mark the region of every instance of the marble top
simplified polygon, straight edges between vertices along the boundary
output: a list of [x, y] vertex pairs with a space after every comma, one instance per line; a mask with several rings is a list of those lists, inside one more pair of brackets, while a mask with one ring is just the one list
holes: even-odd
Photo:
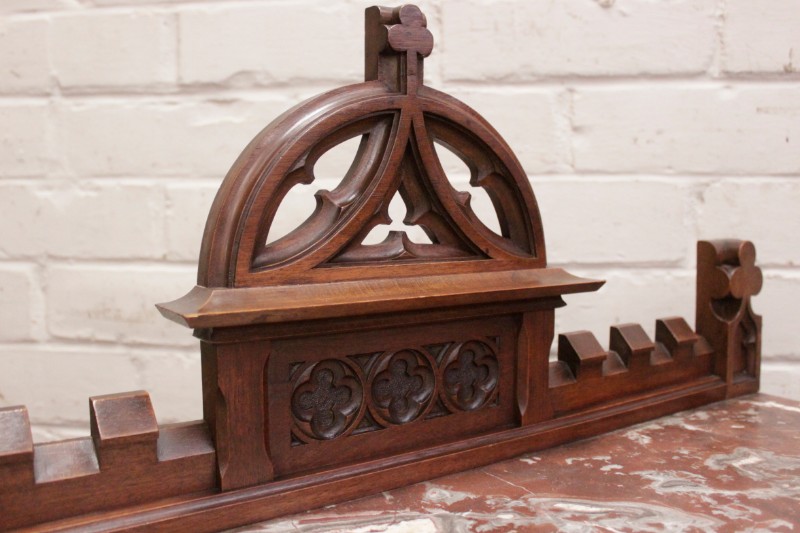
[[658, 531], [751, 532], [800, 530], [800, 402], [759, 394], [713, 404], [592, 438], [356, 500], [234, 530], [238, 532], [389, 532], [394, 533], [552, 531]]

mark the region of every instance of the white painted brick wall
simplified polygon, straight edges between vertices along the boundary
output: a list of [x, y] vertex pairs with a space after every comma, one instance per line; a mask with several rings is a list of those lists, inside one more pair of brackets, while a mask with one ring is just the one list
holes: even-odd
[[42, 325], [41, 312], [40, 289], [34, 265], [20, 265], [11, 263], [5, 264], [0, 264], [0, 324], [4, 325], [0, 331], [0, 342], [27, 341], [36, 341], [40, 335], [37, 334]]
[[[180, 78], [183, 83], [196, 84], [228, 82], [234, 85], [284, 84], [295, 80], [334, 80], [341, 83], [351, 82], [363, 74], [363, 39], [343, 39], [343, 35], [363, 35], [363, 17], [353, 17], [354, 7], [340, 2], [297, 2], [270, 3], [248, 6], [218, 4], [212, 7], [187, 10], [180, 13]], [[314, 69], [307, 68], [308, 60], [313, 57], [319, 57]]]
[[[55, 133], [65, 168], [80, 176], [114, 177], [119, 176], [146, 177], [151, 176], [200, 177], [222, 177], [238, 153], [262, 127], [293, 102], [271, 94], [257, 99], [245, 99], [226, 97], [181, 98], [172, 96], [165, 98], [116, 97], [108, 99], [83, 98], [59, 104], [54, 121]], [[114, 135], [109, 135], [109, 125], [114, 125]]]
[[46, 275], [47, 293], [47, 317], [48, 331], [53, 338], [66, 341], [109, 342], [128, 344], [173, 345], [195, 345], [193, 338], [161, 318], [153, 304], [167, 294], [178, 294], [195, 283], [195, 274], [190, 267], [116, 265], [106, 266], [84, 265], [58, 266], [49, 269]]
[[118, 180], [39, 180], [7, 182], [0, 180], [0, 211], [3, 217], [3, 236], [0, 242], [0, 259], [55, 257], [69, 259], [101, 258], [122, 260], [139, 258], [160, 259], [166, 255], [165, 238], [165, 205], [163, 188], [156, 183]]
[[3, 52], [0, 56], [0, 94], [16, 94], [30, 92], [46, 94], [49, 90], [51, 77], [50, 73], [48, 53], [48, 25], [46, 20], [18, 20], [0, 20], [0, 48]]
[[459, 52], [443, 64], [446, 79], [478, 81], [489, 79], [516, 82], [551, 76], [570, 76], [583, 77], [617, 75], [628, 76], [679, 74], [694, 74], [706, 72], [713, 60], [715, 46], [716, 0], [675, 1], [625, 0], [596, 0], [555, 2], [508, 0], [466, 0], [443, 2], [441, 35], [448, 52]]
[[139, 12], [109, 12], [97, 10], [59, 16], [52, 19], [51, 47], [54, 72], [63, 90], [71, 91], [77, 88], [101, 90], [125, 89], [145, 87], [151, 90], [166, 85], [174, 85], [177, 71], [175, 15], [153, 10], [143, 10]]
[[576, 89], [573, 110], [574, 149], [575, 167], [580, 172], [626, 173], [651, 172], [674, 174], [688, 173], [734, 175], [795, 175], [800, 167], [800, 149], [796, 146], [800, 135], [800, 92], [796, 83], [778, 83], [765, 86], [737, 86], [731, 83], [665, 83], [659, 86], [628, 85], [581, 88]]
[[725, 71], [732, 74], [764, 73], [783, 74], [793, 74], [800, 71], [800, 4], [795, 0], [761, 0], [754, 2], [747, 0], [728, 0], [724, 12], [724, 23], [721, 41], [722, 57], [722, 64]]
[[[0, 4], [0, 404], [28, 404], [38, 440], [86, 432], [88, 395], [144, 388], [150, 392], [162, 422], [201, 417], [199, 353], [190, 332], [160, 318], [152, 304], [182, 295], [192, 284], [202, 230], [211, 201], [224, 173], [248, 141], [275, 116], [301, 99], [361, 78], [364, 1], [280, 0], [3, 0]], [[800, 399], [800, 346], [794, 325], [800, 299], [800, 13], [799, 0], [563, 0], [556, 2], [517, 0], [421, 1], [437, 44], [426, 64], [427, 81], [477, 109], [503, 134], [530, 175], [541, 207], [551, 264], [609, 281], [598, 294], [572, 296], [557, 316], [557, 330], [590, 329], [606, 344], [609, 324], [636, 320], [652, 334], [655, 318], [677, 314], [693, 319], [695, 240], [730, 235], [754, 240], [765, 272], [765, 287], [753, 306], [764, 315], [763, 390]], [[284, 233], [301, 220], [310, 200], [293, 191], [280, 213]], [[320, 161], [330, 179], [341, 173], [341, 154]], [[459, 185], [468, 188], [461, 163], [444, 163]], [[487, 210], [490, 202], [476, 194], [475, 204]]]
[[55, 172], [49, 137], [49, 107], [46, 101], [16, 100], [0, 98], [0, 151], [0, 166], [3, 178], [20, 177], [40, 177], [49, 172]]

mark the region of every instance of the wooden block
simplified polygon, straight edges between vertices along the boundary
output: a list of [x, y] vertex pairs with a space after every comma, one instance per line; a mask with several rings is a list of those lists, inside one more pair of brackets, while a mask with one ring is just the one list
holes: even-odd
[[602, 376], [609, 376], [628, 372], [628, 369], [625, 364], [617, 353], [612, 351], [609, 351], [605, 360], [602, 365]]
[[36, 480], [38, 484], [75, 479], [93, 475], [99, 472], [98, 460], [91, 437], [82, 438], [37, 444], [35, 448], [35, 468]]
[[157, 462], [157, 444], [159, 429], [149, 396], [144, 390], [124, 393], [100, 396], [90, 398], [90, 411], [91, 433], [101, 470], [120, 467], [124, 468], [134, 462], [153, 463]]
[[592, 333], [587, 331], [579, 331], [559, 335], [558, 342], [558, 356], [559, 360], [566, 362], [576, 379], [580, 380], [593, 377], [601, 377], [603, 364], [607, 358], [607, 353], [600, 345]]
[[713, 355], [714, 351], [713, 347], [710, 344], [703, 336], [698, 335], [698, 339], [693, 347], [693, 351], [694, 355], [700, 357]]
[[558, 361], [549, 362], [548, 374], [549, 388], [555, 388], [575, 383], [576, 380], [569, 366], [566, 362], [560, 360]]
[[654, 343], [639, 324], [630, 323], [613, 326], [610, 329], [610, 340], [609, 344], [610, 350], [617, 353], [629, 370], [636, 371], [649, 366], [650, 354], [654, 351], [655, 347]]
[[674, 361], [678, 361], [685, 360], [694, 355], [694, 346], [700, 338], [686, 322], [682, 317], [670, 317], [670, 318], [660, 319], [656, 321], [656, 342], [662, 343]]
[[33, 445], [27, 409], [23, 406], [13, 406], [0, 409], [0, 477], [3, 481], [0, 491], [3, 491], [33, 484]]

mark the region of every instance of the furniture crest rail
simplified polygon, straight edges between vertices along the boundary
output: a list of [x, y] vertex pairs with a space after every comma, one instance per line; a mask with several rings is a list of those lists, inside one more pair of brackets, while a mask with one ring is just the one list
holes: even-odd
[[[424, 84], [424, 60], [434, 48], [423, 12], [414, 6], [367, 8], [365, 82], [330, 91], [296, 106], [271, 123], [246, 147], [222, 183], [210, 213], [203, 238], [197, 285], [183, 298], [157, 306], [165, 317], [193, 329], [201, 345], [204, 421], [158, 426], [148, 393], [140, 391], [90, 398], [91, 437], [33, 445], [25, 407], [0, 409], [0, 527], [60, 530], [217, 530], [380, 491], [587, 436], [758, 389], [762, 322], [749, 303], [763, 283], [751, 242], [706, 241], [698, 243], [696, 331], [679, 316], [657, 320], [652, 339], [638, 323], [612, 326], [607, 350], [586, 330], [558, 335], [556, 361], [550, 361], [555, 313], [565, 294], [596, 291], [603, 283], [547, 266], [544, 233], [533, 189], [515, 154], [490, 124], [465, 104]], [[361, 139], [353, 163], [334, 189], [316, 191], [316, 209], [302, 224], [284, 236], [274, 237], [273, 221], [291, 188], [316, 182], [315, 164], [331, 149], [352, 138]], [[470, 186], [488, 194], [500, 224], [495, 232], [473, 210], [470, 192], [451, 183], [436, 153], [451, 150], [470, 169]], [[398, 194], [406, 208], [405, 225], [421, 227], [427, 239], [413, 238], [405, 231], [389, 231], [381, 242], [369, 238], [392, 222], [388, 204]]]

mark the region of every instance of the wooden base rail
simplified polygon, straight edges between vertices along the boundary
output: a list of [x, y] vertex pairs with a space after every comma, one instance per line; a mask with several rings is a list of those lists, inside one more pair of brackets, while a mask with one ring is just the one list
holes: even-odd
[[[205, 228], [196, 287], [181, 299], [157, 306], [165, 317], [193, 330], [201, 345], [204, 420], [159, 427], [147, 392], [139, 391], [90, 398], [90, 437], [33, 445], [26, 407], [0, 408], [0, 528], [61, 531], [216, 531], [381, 491], [593, 435], [759, 389], [761, 318], [752, 311], [749, 300], [762, 289], [753, 244], [742, 240], [705, 241], [698, 243], [696, 331], [679, 316], [656, 321], [653, 339], [637, 323], [611, 326], [607, 350], [587, 330], [558, 335], [556, 360], [550, 361], [556, 308], [564, 306], [562, 295], [599, 290], [603, 283], [547, 267], [541, 220], [531, 184], [508, 145], [480, 115], [455, 99], [423, 84], [423, 61], [434, 47], [425, 16], [414, 6], [367, 8], [365, 81], [318, 96], [285, 113], [255, 137], [230, 170], [217, 195]], [[314, 163], [329, 150], [354, 136], [362, 140], [350, 169], [333, 190], [317, 190], [317, 211], [288, 235], [273, 240], [269, 232], [279, 206], [294, 185], [314, 183]], [[471, 169], [471, 187], [482, 187], [492, 200], [501, 228], [492, 231], [471, 208], [469, 191], [459, 190], [447, 178], [436, 152], [443, 149], [452, 151]], [[398, 194], [407, 208], [406, 225], [419, 225], [431, 242], [415, 242], [404, 232], [391, 231], [377, 244], [366, 237], [391, 222], [387, 205]]]

